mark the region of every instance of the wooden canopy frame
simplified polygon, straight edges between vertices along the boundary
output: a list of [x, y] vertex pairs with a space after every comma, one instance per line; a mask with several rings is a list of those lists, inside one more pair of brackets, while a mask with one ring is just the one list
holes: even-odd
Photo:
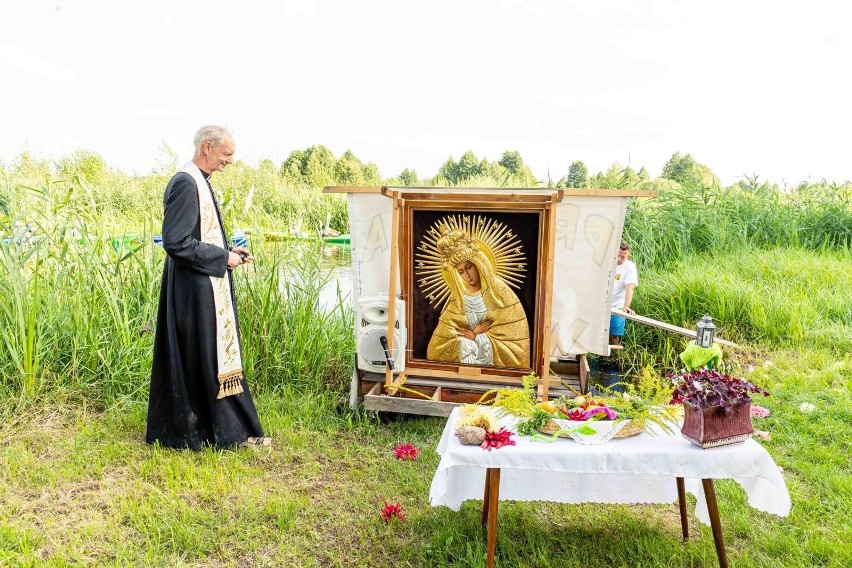
[[[539, 394], [543, 400], [548, 400], [551, 383], [551, 364], [549, 353], [553, 292], [556, 208], [565, 196], [651, 197], [657, 194], [651, 190], [630, 190], [559, 188], [458, 188], [436, 187], [357, 187], [329, 186], [324, 189], [325, 193], [381, 194], [392, 200], [392, 216], [390, 266], [388, 297], [395, 298], [400, 291], [397, 287], [397, 279], [401, 282], [402, 293], [411, 289], [410, 269], [400, 273], [400, 265], [408, 267], [411, 263], [412, 233], [400, 234], [400, 223], [410, 226], [414, 211], [422, 209], [436, 210], [445, 209], [449, 212], [460, 209], [468, 209], [474, 212], [531, 212], [540, 214], [539, 232], [538, 273], [530, 367], [539, 378]], [[491, 385], [498, 384], [519, 386], [526, 371], [452, 363], [412, 361], [406, 353], [406, 367], [395, 377], [389, 366], [385, 371], [383, 390], [392, 396], [407, 388], [403, 386], [409, 377], [422, 377], [426, 379], [460, 381], [465, 384], [478, 383]], [[393, 349], [396, 304], [389, 300], [387, 337], [389, 350]], [[406, 301], [406, 321], [411, 321], [412, 302]]]

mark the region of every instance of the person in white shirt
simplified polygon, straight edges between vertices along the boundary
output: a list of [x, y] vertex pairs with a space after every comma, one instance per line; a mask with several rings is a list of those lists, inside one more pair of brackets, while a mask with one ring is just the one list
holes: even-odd
[[[617, 264], [614, 279], [612, 307], [620, 309], [629, 314], [635, 313], [630, 307], [633, 298], [634, 290], [638, 285], [638, 272], [635, 264], [629, 260], [630, 254], [630, 248], [628, 243], [621, 241], [617, 258]], [[610, 320], [609, 333], [609, 340], [611, 345], [619, 345], [625, 332], [626, 318], [612, 313]]]

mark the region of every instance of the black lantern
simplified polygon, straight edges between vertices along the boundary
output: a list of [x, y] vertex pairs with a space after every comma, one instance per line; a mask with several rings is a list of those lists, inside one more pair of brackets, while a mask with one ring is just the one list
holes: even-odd
[[696, 330], [696, 344], [700, 347], [707, 348], [712, 346], [715, 332], [715, 327], [709, 314], [705, 314], [701, 320], [697, 323]]

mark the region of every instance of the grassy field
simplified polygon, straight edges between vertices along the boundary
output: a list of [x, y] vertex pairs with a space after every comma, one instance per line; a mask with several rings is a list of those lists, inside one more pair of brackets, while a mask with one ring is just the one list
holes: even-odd
[[[323, 385], [320, 378], [295, 379], [257, 386], [259, 415], [275, 442], [271, 450], [180, 452], [144, 445], [146, 398], [144, 390], [119, 389], [108, 404], [88, 403], [75, 387], [54, 387], [34, 402], [5, 405], [0, 436], [3, 468], [0, 472], [0, 561], [10, 565], [308, 566], [482, 566], [485, 553], [485, 534], [479, 523], [479, 502], [467, 502], [459, 513], [428, 505], [429, 484], [439, 459], [434, 449], [443, 426], [442, 419], [400, 416], [377, 419], [341, 407], [345, 381]], [[794, 503], [790, 517], [782, 519], [755, 511], [746, 504], [743, 492], [732, 482], [717, 483], [727, 549], [733, 566], [849, 566], [852, 560], [849, 547], [852, 492], [850, 445], [852, 358], [846, 333], [829, 333], [848, 323], [849, 310], [837, 312], [843, 301], [852, 306], [848, 281], [849, 258], [795, 250], [777, 250], [739, 257], [760, 273], [759, 259], [776, 268], [763, 275], [764, 287], [793, 301], [792, 290], [800, 289], [798, 299], [833, 298], [833, 302], [817, 302], [812, 310], [791, 311], [788, 326], [812, 330], [811, 335], [782, 334], [729, 357], [755, 381], [774, 392], [767, 404], [773, 413], [756, 425], [773, 436], [765, 445], [783, 470]], [[497, 564], [504, 566], [715, 566], [716, 559], [710, 530], [691, 519], [693, 539], [680, 545], [677, 506], [567, 506], [554, 504], [508, 503], [501, 506]], [[660, 289], [672, 286], [712, 257], [689, 257], [666, 273], [673, 282], [659, 284]], [[746, 288], [752, 277], [735, 261], [716, 275]], [[401, 503], [408, 519], [385, 524], [378, 516], [384, 501]], [[795, 265], [833, 276], [814, 280], [809, 290], [788, 273]], [[391, 452], [398, 443], [413, 443], [423, 451], [414, 462], [396, 461]], [[641, 297], [650, 310], [659, 292], [649, 274]], [[807, 415], [798, 409], [803, 401], [815, 404], [816, 411]], [[758, 327], [743, 326], [743, 334], [765, 335]], [[296, 296], [292, 310], [305, 309]], [[321, 344], [325, 353], [341, 347]]]
[[[153, 328], [163, 252], [150, 243], [164, 177], [121, 179], [101, 170], [57, 181], [4, 172], [0, 231], [10, 242], [0, 242], [0, 479], [0, 566], [483, 566], [486, 536], [478, 521], [481, 502], [467, 502], [458, 513], [428, 505], [429, 484], [439, 460], [434, 450], [444, 423], [441, 419], [392, 415], [379, 417], [349, 410], [345, 404], [354, 348], [351, 310], [345, 303], [330, 311], [318, 310], [319, 290], [328, 284], [313, 249], [254, 243], [254, 273], [238, 275], [237, 286], [247, 370], [264, 427], [276, 440], [271, 450], [177, 452], [143, 444]], [[717, 488], [728, 553], [732, 566], [852, 566], [852, 465], [850, 461], [852, 354], [852, 205], [849, 186], [819, 184], [782, 195], [770, 187], [674, 189], [656, 200], [631, 203], [625, 228], [642, 274], [634, 306], [642, 314], [690, 328], [706, 310], [716, 316], [720, 335], [746, 346], [726, 353], [729, 367], [771, 391], [770, 416], [755, 425], [773, 436], [763, 443], [783, 470], [794, 505], [790, 516], [782, 519], [750, 509], [737, 485], [719, 481]], [[681, 545], [677, 506], [573, 506], [533, 503], [501, 503], [497, 565], [539, 567], [634, 566], [715, 567], [716, 557], [710, 530], [691, 519], [692, 540]], [[315, 190], [286, 188], [263, 172], [235, 168], [225, 180], [235, 188], [225, 209], [232, 222], [244, 226], [248, 217], [279, 226], [307, 210], [312, 223], [345, 211], [345, 203], [318, 198]], [[631, 374], [648, 365], [661, 372], [675, 370], [685, 340], [630, 323], [619, 361]], [[141, 248], [111, 246], [118, 226], [142, 235]], [[407, 520], [383, 523], [379, 514], [383, 502], [401, 503]], [[422, 449], [417, 461], [400, 462], [391, 453], [398, 443], [412, 443]], [[258, 193], [248, 215], [246, 185], [257, 184]], [[802, 402], [814, 405], [814, 413], [801, 412]]]
[[[276, 443], [269, 452], [204, 450], [193, 454], [144, 445], [144, 401], [117, 405], [99, 413], [88, 413], [82, 406], [50, 401], [5, 421], [0, 431], [3, 461], [0, 524], [0, 561], [10, 565], [301, 566], [482, 566], [485, 552], [484, 532], [479, 523], [479, 502], [467, 502], [458, 513], [428, 506], [428, 488], [439, 457], [433, 452], [444, 421], [432, 418], [398, 417], [379, 423], [342, 416], [324, 407], [323, 400], [290, 391], [258, 397], [260, 416]], [[754, 511], [745, 503], [742, 491], [730, 481], [716, 484], [732, 566], [848, 566], [852, 560], [847, 544], [850, 537], [849, 394], [846, 386], [852, 376], [852, 360], [828, 355], [775, 352], [776, 362], [757, 371], [775, 390], [773, 414], [760, 424], [774, 436], [766, 445], [783, 470], [794, 503], [790, 517], [782, 519]], [[710, 530], [691, 521], [692, 540], [680, 545], [677, 506], [567, 506], [552, 504], [502, 503], [497, 564], [507, 566], [713, 566], [716, 561]], [[385, 524], [378, 518], [382, 501], [401, 502], [408, 519]], [[414, 462], [400, 462], [391, 456], [395, 444], [415, 443], [423, 452]], [[798, 411], [799, 401], [812, 401], [818, 412], [806, 415]]]

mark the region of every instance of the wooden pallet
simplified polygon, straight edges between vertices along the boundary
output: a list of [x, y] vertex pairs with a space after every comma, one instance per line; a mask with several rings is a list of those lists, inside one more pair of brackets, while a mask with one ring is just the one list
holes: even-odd
[[[489, 390], [510, 386], [521, 387], [520, 379], [513, 382], [502, 379], [489, 382], [485, 380], [469, 381], [452, 378], [425, 377], [414, 374], [407, 376], [404, 384], [405, 390], [396, 389], [392, 394], [388, 394], [384, 375], [380, 374], [356, 371], [352, 381], [358, 381], [353, 385], [357, 400], [352, 399], [353, 405], [362, 404], [366, 410], [447, 417], [456, 406], [489, 401], [493, 396], [482, 398]], [[585, 355], [580, 355], [576, 361], [551, 361], [551, 374], [548, 390], [548, 399], [588, 392], [588, 366]], [[540, 383], [539, 390], [539, 399], [543, 399], [543, 389]]]

